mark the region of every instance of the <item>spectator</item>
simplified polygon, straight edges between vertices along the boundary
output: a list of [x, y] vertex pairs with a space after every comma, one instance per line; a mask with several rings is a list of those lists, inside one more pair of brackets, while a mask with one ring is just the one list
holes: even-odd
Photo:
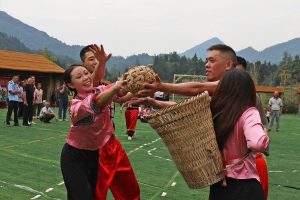
[[3, 90], [0, 84], [0, 108], [3, 108], [3, 104], [2, 104], [4, 97], [3, 92]]
[[10, 126], [10, 122], [12, 111], [14, 112], [14, 126], [18, 126], [19, 125], [18, 122], [17, 114], [18, 110], [18, 94], [20, 94], [20, 91], [18, 83], [19, 81], [19, 76], [15, 75], [17, 76], [13, 76], [11, 81], [9, 82], [8, 87], [8, 109], [6, 117], [6, 125], [9, 126]]
[[24, 89], [24, 105], [23, 122], [23, 126], [30, 126], [32, 122], [33, 116], [33, 107], [34, 93], [35, 89], [34, 85], [35, 77], [33, 76], [29, 76], [26, 86], [22, 89]]
[[270, 122], [270, 111], [269, 107], [265, 107], [265, 113], [268, 123]]
[[55, 115], [51, 108], [50, 109], [50, 104], [49, 102], [45, 102], [45, 106], [41, 109], [40, 116], [39, 114], [40, 121], [47, 123], [50, 123], [50, 120], [54, 118], [55, 116]]
[[63, 84], [58, 90], [58, 94], [59, 110], [59, 121], [67, 121], [66, 117], [66, 113], [68, 106], [68, 96], [69, 92], [68, 88], [67, 88], [65, 83], [63, 83]]
[[2, 94], [3, 90], [0, 84], [0, 101], [2, 101]]
[[41, 110], [43, 106], [43, 102], [42, 98], [43, 96], [43, 92], [41, 83], [38, 83], [34, 93], [34, 116], [39, 116]]
[[24, 103], [23, 105], [24, 97], [24, 92], [23, 90], [25, 89], [23, 89], [26, 85], [26, 79], [22, 81], [21, 81], [19, 85], [20, 92], [18, 96], [19, 96], [18, 107], [18, 117], [23, 117], [23, 111]]
[[278, 133], [280, 126], [280, 114], [282, 113], [282, 109], [283, 105], [281, 98], [279, 97], [279, 93], [280, 92], [276, 91], [274, 92], [274, 96], [270, 98], [269, 102], [270, 112], [270, 121], [268, 129], [268, 131], [271, 131], [273, 124], [274, 118], [276, 118], [276, 130]]

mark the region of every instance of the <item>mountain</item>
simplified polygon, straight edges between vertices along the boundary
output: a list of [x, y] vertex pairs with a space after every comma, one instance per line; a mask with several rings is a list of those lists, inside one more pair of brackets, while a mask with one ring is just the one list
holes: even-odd
[[[248, 47], [239, 51], [237, 51], [237, 55], [240, 56], [244, 57], [247, 61], [252, 62], [252, 63], [258, 61], [264, 62], [265, 61], [269, 62], [273, 64], [277, 64], [281, 61], [284, 54], [284, 52], [286, 52], [292, 56], [299, 55], [300, 55], [300, 38], [297, 38], [281, 43], [271, 46], [267, 48], [262, 51], [258, 51], [251, 47]], [[217, 44], [225, 44], [219, 38], [215, 37], [213, 38], [208, 40], [183, 52], [184, 53], [178, 54], [181, 56], [185, 56], [189, 58], [191, 58], [196, 54], [198, 58], [205, 60], [207, 52], [207, 49], [211, 46]]]
[[224, 44], [219, 38], [215, 37], [195, 46], [190, 49], [187, 50], [182, 53], [178, 54], [181, 56], [186, 56], [187, 58], [191, 58], [196, 54], [198, 58], [202, 58], [200, 59], [205, 60], [207, 53], [207, 49], [211, 46], [217, 44]]
[[[14, 46], [11, 50], [24, 52], [28, 52], [28, 49], [33, 52], [40, 52], [46, 48], [56, 55], [67, 59], [67, 62], [61, 62], [69, 64], [72, 60], [69, 57], [73, 59], [77, 62], [79, 62], [79, 52], [83, 46], [77, 45], [68, 45], [61, 41], [48, 35], [48, 34], [24, 23], [17, 19], [12, 17], [3, 11], [0, 11], [0, 32], [7, 34], [8, 38], [6, 36], [5, 40], [14, 40], [18, 38], [19, 42], [14, 41]], [[263, 61], [271, 62], [276, 64], [280, 62], [285, 52], [293, 56], [300, 55], [300, 38], [296, 38], [285, 42], [274, 45], [267, 48], [262, 51], [258, 51], [251, 47], [248, 47], [237, 52], [237, 55], [244, 57], [250, 62]], [[111, 58], [107, 65], [107, 69], [113, 67], [122, 73], [128, 66], [139, 64], [153, 64], [154, 57], [147, 54], [138, 54], [140, 55], [135, 55], [125, 58], [120, 56]], [[185, 51], [178, 55], [191, 58], [196, 54], [198, 58], [205, 60], [207, 48], [216, 44], [225, 44], [218, 37], [214, 37]], [[1, 42], [2, 46], [3, 46], [5, 42]], [[0, 47], [0, 48], [4, 49], [8, 47]], [[21, 42], [24, 46], [22, 47]]]
[[[49, 50], [51, 55], [57, 58], [57, 63], [62, 64], [64, 68], [65, 66], [74, 63], [79, 63], [79, 53], [83, 46], [77, 45], [68, 45], [62, 42], [57, 39], [50, 36], [46, 33], [26, 24], [2, 11], [0, 11], [0, 31], [6, 34], [9, 37], [4, 40], [8, 40], [11, 38], [18, 39], [27, 49], [13, 48], [9, 49], [14, 51], [28, 52], [28, 48], [31, 51], [37, 53], [43, 52], [45, 49]], [[116, 57], [112, 56], [107, 64], [107, 68], [114, 67], [117, 71], [122, 72], [127, 68], [134, 65], [143, 65], [152, 64], [154, 60], [154, 57], [147, 54], [141, 54], [137, 55], [133, 55], [126, 58], [119, 56]], [[7, 49], [3, 48], [0, 45], [0, 49]]]
[[286, 42], [280, 43], [269, 47], [261, 51], [257, 51], [251, 47], [241, 50], [237, 52], [237, 55], [244, 57], [246, 59], [251, 62], [261, 61], [262, 62], [266, 61], [271, 63], [273, 64], [277, 64], [282, 60], [284, 53], [285, 52], [286, 52], [292, 56], [300, 55], [300, 38], [296, 38]]
[[47, 48], [51, 51], [58, 55], [68, 56], [74, 59], [79, 60], [79, 52], [83, 46], [75, 45], [68, 45], [62, 42], [57, 39], [50, 36], [46, 33], [26, 24], [25, 24], [17, 19], [12, 17], [5, 12], [0, 10], [0, 28], [1, 32], [5, 33], [10, 36], [13, 36], [17, 38], [29, 48], [33, 50], [37, 50]]
[[2, 33], [0, 31], [0, 49], [7, 50], [11, 50], [21, 52], [29, 53], [32, 51], [24, 45], [18, 38], [11, 36], [6, 35], [8, 34]]
[[150, 56], [150, 55], [143, 53], [145, 54], [141, 54], [129, 56], [125, 58], [121, 56], [112, 57], [107, 63], [107, 68], [109, 68], [113, 67], [122, 73], [128, 68], [134, 66], [140, 65], [144, 65], [153, 64], [154, 60], [154, 56]]

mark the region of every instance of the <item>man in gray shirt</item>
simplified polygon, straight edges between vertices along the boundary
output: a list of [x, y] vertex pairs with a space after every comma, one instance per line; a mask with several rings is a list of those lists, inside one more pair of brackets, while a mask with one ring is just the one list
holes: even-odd
[[270, 112], [271, 110], [270, 117], [270, 122], [269, 124], [268, 131], [271, 131], [273, 124], [274, 118], [276, 118], [276, 130], [278, 133], [280, 127], [279, 122], [280, 114], [282, 113], [282, 109], [283, 105], [281, 98], [279, 97], [279, 93], [280, 92], [276, 91], [274, 92], [274, 96], [270, 98], [269, 102]]

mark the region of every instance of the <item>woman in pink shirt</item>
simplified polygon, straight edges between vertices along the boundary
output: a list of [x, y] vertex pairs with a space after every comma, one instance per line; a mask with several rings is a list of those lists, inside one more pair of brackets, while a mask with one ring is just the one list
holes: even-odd
[[211, 104], [211, 108], [214, 119], [214, 127], [219, 148], [221, 152], [223, 163], [224, 163], [226, 179], [212, 185], [210, 189], [210, 200], [263, 200], [265, 199], [255, 164], [256, 156], [256, 152], [264, 152], [269, 143], [269, 139], [264, 130], [258, 110], [255, 108], [256, 100], [255, 86], [249, 74], [241, 70], [233, 69], [225, 74], [218, 86], [217, 90], [212, 98]]
[[[124, 81], [119, 81], [108, 86], [99, 86], [95, 88], [93, 86], [93, 79], [90, 73], [82, 65], [73, 65], [64, 72], [64, 80], [69, 88], [70, 89], [76, 92], [76, 97], [72, 100], [70, 108], [71, 126], [69, 133], [67, 137], [67, 141], [62, 150], [61, 157], [61, 168], [66, 188], [67, 188], [68, 199], [91, 200], [95, 198], [95, 191], [98, 174], [98, 168], [99, 150], [108, 144], [113, 147], [118, 146], [118, 148], [115, 154], [122, 154], [125, 152], [114, 136], [114, 130], [112, 122], [110, 118], [110, 113], [109, 106], [112, 100], [119, 92], [123, 87], [125, 83]], [[134, 175], [130, 164], [128, 160], [125, 164], [132, 172], [130, 175]], [[113, 146], [110, 144], [116, 144]]]

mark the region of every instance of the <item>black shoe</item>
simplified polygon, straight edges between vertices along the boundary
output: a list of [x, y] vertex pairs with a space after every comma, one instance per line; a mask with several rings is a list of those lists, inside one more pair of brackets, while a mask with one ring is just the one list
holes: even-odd
[[23, 124], [23, 126], [25, 126], [29, 127], [31, 125], [29, 124]]

